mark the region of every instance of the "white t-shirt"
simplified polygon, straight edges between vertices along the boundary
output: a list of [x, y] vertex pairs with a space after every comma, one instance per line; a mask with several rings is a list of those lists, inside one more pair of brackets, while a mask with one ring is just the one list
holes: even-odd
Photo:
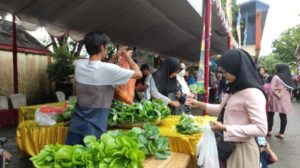
[[75, 70], [75, 74], [76, 82], [78, 82], [82, 84], [93, 85], [119, 85], [127, 83], [129, 80], [133, 75], [134, 71], [132, 70], [122, 68], [117, 65], [109, 63], [105, 63], [100, 61], [90, 61], [87, 59], [81, 59], [83, 60], [78, 60], [76, 63]]

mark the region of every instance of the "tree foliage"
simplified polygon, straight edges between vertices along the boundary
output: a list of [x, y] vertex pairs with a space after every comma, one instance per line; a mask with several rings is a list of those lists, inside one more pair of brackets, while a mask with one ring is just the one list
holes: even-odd
[[54, 50], [55, 50], [63, 46], [66, 47], [67, 51], [69, 51], [70, 55], [74, 57], [76, 57], [80, 56], [80, 53], [82, 49], [83, 45], [83, 40], [78, 42], [77, 42], [73, 40], [66, 34], [60, 37], [55, 37], [49, 34], [50, 35], [51, 43], [48, 45], [52, 45]]
[[50, 79], [56, 83], [59, 84], [66, 83], [70, 83], [71, 77], [74, 73], [74, 67], [73, 62], [74, 58], [70, 53], [65, 45], [60, 46], [62, 47], [54, 48], [53, 59], [54, 60], [53, 63], [49, 64], [47, 68], [47, 72]]
[[273, 52], [276, 58], [277, 59], [281, 61], [290, 65], [293, 71], [294, 70], [296, 69], [296, 56], [295, 51], [297, 47], [297, 45], [300, 41], [300, 25], [298, 25], [294, 27], [289, 29], [281, 34], [279, 38], [273, 41], [272, 45], [273, 49], [274, 47]]
[[258, 61], [260, 66], [264, 67], [267, 72], [267, 73], [272, 75], [275, 74], [276, 70], [275, 69], [275, 65], [280, 63], [284, 63], [282, 61], [278, 59], [276, 55], [272, 54], [271, 54], [267, 56], [259, 57], [259, 60]]

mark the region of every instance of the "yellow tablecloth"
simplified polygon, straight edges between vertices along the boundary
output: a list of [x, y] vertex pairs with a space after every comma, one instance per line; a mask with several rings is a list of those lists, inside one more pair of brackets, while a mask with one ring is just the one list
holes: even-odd
[[30, 120], [34, 120], [35, 116], [35, 112], [40, 106], [45, 105], [59, 106], [62, 107], [64, 106], [65, 102], [57, 102], [55, 103], [42, 104], [38, 105], [26, 106], [20, 107], [19, 112], [19, 123], [21, 123], [23, 121]]
[[[37, 154], [45, 145], [50, 144], [54, 144], [58, 143], [60, 144], [64, 144], [67, 132], [68, 127], [64, 125], [66, 123], [59, 123], [53, 126], [40, 126], [32, 120], [28, 120], [20, 123], [17, 129], [16, 136], [17, 143], [20, 149], [26, 153], [32, 156]], [[163, 120], [161, 125], [159, 127], [161, 136], [165, 136], [169, 138], [170, 151], [174, 152], [185, 153], [191, 155], [191, 161], [188, 167], [196, 167], [195, 152], [197, 144], [201, 136], [201, 134], [188, 135], [184, 135], [176, 132], [175, 126], [178, 121], [180, 116], [170, 116]], [[214, 117], [204, 116], [197, 116], [196, 118], [197, 122], [203, 124], [207, 122], [215, 119]]]
[[[176, 123], [178, 123], [180, 116], [170, 116], [163, 120], [163, 122], [159, 127], [161, 136], [164, 136], [169, 138], [169, 143], [170, 149], [172, 152], [176, 152], [189, 154], [191, 155], [191, 159], [190, 163], [188, 167], [197, 167], [196, 163], [195, 151], [196, 153], [196, 146], [198, 142], [201, 137], [201, 134], [185, 135], [181, 134], [176, 131]], [[201, 124], [204, 124], [208, 122], [216, 119], [215, 117], [205, 116], [196, 116], [196, 121]]]

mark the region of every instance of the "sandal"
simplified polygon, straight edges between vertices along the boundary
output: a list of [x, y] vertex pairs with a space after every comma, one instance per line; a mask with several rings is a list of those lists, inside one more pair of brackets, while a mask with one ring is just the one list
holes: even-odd
[[275, 135], [275, 137], [279, 139], [284, 139], [284, 136], [280, 134]]
[[268, 132], [267, 135], [267, 136], [271, 137], [272, 136], [272, 132]]

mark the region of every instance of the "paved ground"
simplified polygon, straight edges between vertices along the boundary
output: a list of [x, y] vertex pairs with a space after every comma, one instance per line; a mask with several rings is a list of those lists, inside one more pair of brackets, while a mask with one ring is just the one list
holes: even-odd
[[[273, 136], [267, 139], [270, 143], [272, 148], [279, 157], [279, 161], [268, 167], [271, 168], [299, 168], [300, 162], [300, 134], [299, 130], [300, 122], [300, 103], [293, 102], [293, 105], [295, 112], [291, 115], [288, 116], [288, 124], [284, 140], [280, 140]], [[11, 127], [5, 128], [0, 129], [0, 136], [5, 136], [9, 138], [9, 143], [5, 144], [5, 148], [7, 148], [14, 155], [12, 160], [8, 168], [32, 168], [33, 166], [29, 160], [29, 156], [19, 151], [16, 145], [15, 140], [15, 133], [16, 127]], [[274, 123], [273, 135], [279, 131], [279, 116], [275, 114]]]
[[[299, 103], [294, 102], [293, 105], [294, 113], [290, 115], [288, 115], [288, 123], [286, 131], [284, 140], [280, 140], [273, 136], [266, 139], [269, 141], [274, 152], [278, 155], [279, 161], [268, 167], [273, 168], [299, 168], [300, 166], [300, 134], [299, 130], [300, 124], [300, 103], [298, 102]], [[273, 134], [278, 133], [280, 124], [280, 120], [278, 115], [277, 114], [274, 118], [274, 123]]]

